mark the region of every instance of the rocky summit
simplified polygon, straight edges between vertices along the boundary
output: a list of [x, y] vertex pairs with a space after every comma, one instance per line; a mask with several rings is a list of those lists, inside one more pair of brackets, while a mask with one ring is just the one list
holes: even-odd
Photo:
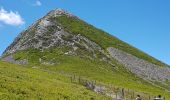
[[47, 15], [36, 22], [26, 30], [22, 32], [6, 50], [5, 49], [4, 55], [15, 53], [16, 51], [25, 50], [29, 48], [34, 48], [42, 50], [45, 49], [52, 47], [70, 47], [70, 51], [69, 52], [65, 52], [65, 54], [76, 54], [76, 50], [83, 48], [92, 53], [95, 58], [95, 51], [97, 51], [101, 53], [104, 53], [104, 50], [96, 43], [90, 40], [86, 37], [81, 34], [74, 34], [67, 31], [64, 28], [59, 21], [56, 20], [56, 18], [62, 16], [66, 16], [67, 18], [79, 20], [78, 18], [71, 14], [61, 9], [57, 9], [50, 12]]
[[[100, 81], [105, 84], [107, 83], [114, 84], [119, 87], [128, 88], [140, 92], [145, 92], [153, 95], [157, 93], [150, 90], [158, 88], [158, 93], [165, 92], [164, 94], [167, 95], [169, 94], [170, 86], [169, 84], [170, 80], [170, 69], [168, 65], [160, 61], [137, 49], [130, 45], [107, 33], [100, 29], [96, 28], [82, 20], [78, 17], [62, 9], [56, 9], [51, 11], [45, 16], [34, 23], [27, 29], [20, 33], [9, 47], [4, 51], [3, 55], [2, 60], [23, 66], [32, 66], [32, 68], [40, 69], [47, 72], [57, 73], [61, 73], [67, 76], [70, 75], [75, 74], [80, 77], [90, 78], [88, 80], [95, 80]], [[97, 89], [104, 94], [108, 96], [108, 93], [104, 92], [107, 86], [102, 88], [103, 90]], [[92, 87], [90, 81], [88, 87]], [[140, 88], [137, 84], [143, 84]], [[115, 95], [111, 95], [110, 97], [115, 98]], [[96, 91], [96, 88], [92, 89]], [[100, 86], [95, 85], [99, 88]], [[149, 88], [151, 89], [144, 89]]]

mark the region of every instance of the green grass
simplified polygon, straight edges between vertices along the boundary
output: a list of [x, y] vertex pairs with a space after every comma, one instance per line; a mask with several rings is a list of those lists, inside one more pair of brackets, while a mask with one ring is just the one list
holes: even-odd
[[[70, 75], [74, 75], [86, 78], [90, 80], [95, 80], [99, 83], [107, 85], [112, 84], [113, 86], [125, 88], [133, 90], [138, 92], [142, 92], [147, 93], [151, 95], [156, 95], [161, 94], [167, 98], [169, 98], [170, 100], [170, 93], [166, 92], [166, 91], [151, 84], [137, 77], [133, 74], [124, 69], [122, 65], [118, 64], [117, 62], [113, 60], [113, 62], [115, 65], [115, 67], [113, 67], [109, 64], [105, 62], [102, 62], [96, 59], [97, 60], [91, 60], [77, 56], [72, 56], [64, 55], [62, 51], [65, 51], [61, 48], [49, 49], [43, 51], [45, 52], [41, 52], [35, 49], [33, 49], [17, 52], [19, 53], [14, 54], [15, 59], [20, 58], [24, 59], [28, 57], [33, 57], [27, 59], [33, 59], [29, 61], [29, 62], [31, 66], [35, 66], [35, 65], [42, 69], [47, 70], [51, 72], [58, 73], [64, 73]], [[41, 58], [42, 56], [44, 60], [47, 59], [54, 59], [55, 65], [46, 65], [40, 64], [38, 59]], [[170, 86], [165, 86], [168, 87]]]
[[63, 27], [65, 31], [75, 34], [79, 34], [83, 35], [89, 39], [95, 42], [105, 49], [107, 49], [109, 47], [114, 47], [124, 51], [133, 55], [139, 58], [141, 58], [145, 60], [155, 64], [158, 65], [163, 66], [167, 66], [167, 65], [159, 61], [145, 53], [131, 46], [115, 37], [114, 37], [107, 33], [101, 30], [94, 27], [95, 26], [90, 25], [83, 21], [74, 17], [68, 17], [64, 15], [63, 16], [52, 18], [53, 21], [56, 21], [56, 24], [60, 23]]
[[[98, 84], [102, 84], [107, 86], [112, 85], [118, 87], [129, 89], [141, 93], [146, 93], [153, 96], [160, 94], [168, 100], [170, 99], [170, 93], [165, 91], [165, 90], [154, 85], [142, 79], [127, 71], [123, 66], [113, 59], [111, 60], [114, 65], [114, 67], [106, 62], [99, 61], [104, 55], [97, 52], [97, 57], [99, 58], [89, 60], [89, 58], [92, 54], [84, 49], [84, 47], [78, 44], [77, 45], [80, 49], [77, 50], [78, 56], [72, 56], [63, 54], [71, 49], [68, 47], [61, 47], [59, 48], [55, 47], [42, 50], [29, 48], [29, 49], [21, 51], [17, 51], [16, 53], [12, 54], [15, 60], [20, 60], [27, 59], [29, 64], [27, 65], [17, 65], [5, 62], [0, 61], [0, 99], [25, 100], [36, 100], [34, 99], [43, 100], [75, 100], [79, 99], [86, 100], [110, 100], [110, 98], [103, 95], [99, 94], [87, 89], [83, 86], [77, 83], [72, 83], [68, 76], [73, 75], [87, 79], [93, 81], [95, 80]], [[162, 66], [167, 66], [163, 63], [135, 48], [103, 31], [96, 28], [74, 17], [68, 17], [63, 15], [52, 19], [58, 26], [58, 21], [62, 27], [68, 32], [75, 34], [81, 34], [100, 45], [100, 46], [106, 50], [109, 47], [114, 47], [136, 56], [143, 59], [155, 64]], [[170, 88], [170, 85], [164, 85], [158, 82], [153, 83], [163, 87]], [[65, 40], [70, 41], [71, 36], [63, 37]], [[49, 62], [54, 64], [46, 64], [40, 63], [40, 58], [42, 62]], [[53, 28], [49, 28], [48, 34], [54, 31]], [[45, 38], [50, 38], [47, 33]]]
[[96, 93], [86, 89], [86, 88], [78, 84], [75, 84], [71, 83], [70, 78], [65, 76], [58, 73], [52, 73], [41, 71], [40, 69], [36, 68], [33, 69], [33, 68], [26, 66], [21, 66], [8, 63], [4, 62], [0, 62], [0, 99], [3, 100], [74, 100], [78, 99], [85, 100], [110, 100], [110, 98], [102, 95], [96, 94]]

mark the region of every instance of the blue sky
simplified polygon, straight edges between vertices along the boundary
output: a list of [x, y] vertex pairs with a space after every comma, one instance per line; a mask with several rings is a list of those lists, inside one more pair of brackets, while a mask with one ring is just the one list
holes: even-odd
[[29, 26], [35, 21], [43, 16], [48, 12], [53, 9], [58, 8], [62, 8], [78, 16], [82, 19], [95, 26], [102, 29], [111, 34], [143, 51], [164, 62], [170, 65], [170, 5], [170, 0], [0, 0], [0, 55], [4, 51], [7, 46], [11, 43], [18, 34]]

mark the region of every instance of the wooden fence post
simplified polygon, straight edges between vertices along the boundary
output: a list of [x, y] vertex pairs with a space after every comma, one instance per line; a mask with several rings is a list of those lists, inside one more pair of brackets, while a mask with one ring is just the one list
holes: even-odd
[[132, 94], [130, 97], [130, 100], [133, 100]]
[[134, 99], [135, 95], [134, 91], [133, 90], [132, 95]]
[[79, 84], [81, 84], [81, 79], [79, 75], [79, 80], [78, 78]]
[[72, 77], [71, 75], [70, 80], [71, 78], [71, 84], [73, 82]]
[[125, 99], [125, 95], [124, 88], [122, 88], [122, 95], [123, 99]]
[[75, 76], [74, 74], [73, 80], [75, 81]]
[[116, 100], [118, 99], [117, 92], [116, 93]]
[[129, 88], [127, 92], [129, 95]]
[[151, 100], [150, 95], [149, 96], [148, 100]]

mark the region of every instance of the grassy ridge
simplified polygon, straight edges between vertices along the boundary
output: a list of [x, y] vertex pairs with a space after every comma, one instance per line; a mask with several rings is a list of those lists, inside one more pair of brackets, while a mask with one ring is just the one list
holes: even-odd
[[62, 27], [66, 30], [65, 31], [76, 34], [80, 34], [84, 35], [84, 36], [100, 45], [102, 47], [106, 49], [108, 47], [114, 47], [124, 51], [133, 55], [139, 58], [141, 58], [154, 64], [162, 66], [167, 66], [167, 65], [159, 61], [145, 53], [131, 46], [115, 37], [114, 37], [107, 33], [101, 30], [96, 28], [93, 26], [88, 24], [81, 20], [74, 17], [68, 17], [64, 15], [62, 16], [53, 18], [52, 20], [60, 23]]
[[[123, 66], [114, 61], [113, 62], [115, 65], [115, 67], [111, 66], [112, 65], [105, 63], [107, 62], [102, 62], [98, 60], [91, 60], [84, 58], [76, 56], [73, 56], [65, 55], [60, 51], [64, 51], [60, 48], [58, 49], [56, 48], [54, 49], [48, 50], [48, 49], [43, 52], [41, 52], [37, 50], [32, 49], [18, 52], [19, 53], [14, 54], [15, 59], [26, 59], [24, 58], [31, 59], [35, 58], [34, 59], [29, 61], [30, 64], [38, 66], [43, 69], [45, 70], [49, 70], [55, 72], [60, 73], [60, 72], [68, 74], [74, 74], [77, 76], [79, 76], [87, 78], [91, 80], [95, 80], [98, 82], [108, 85], [108, 84], [112, 84], [116, 86], [121, 87], [127, 88], [140, 92], [144, 92], [152, 95], [156, 95], [161, 94], [167, 98], [170, 98], [170, 97], [169, 93], [164, 91], [164, 90], [153, 85], [137, 77], [135, 77], [135, 75], [131, 73], [126, 71], [127, 70], [123, 68]], [[55, 65], [48, 65], [40, 64], [39, 62], [39, 58], [40, 58], [43, 57], [44, 61], [45, 61], [52, 58], [54, 59]], [[28, 57], [33, 57], [33, 58], [26, 58]]]

